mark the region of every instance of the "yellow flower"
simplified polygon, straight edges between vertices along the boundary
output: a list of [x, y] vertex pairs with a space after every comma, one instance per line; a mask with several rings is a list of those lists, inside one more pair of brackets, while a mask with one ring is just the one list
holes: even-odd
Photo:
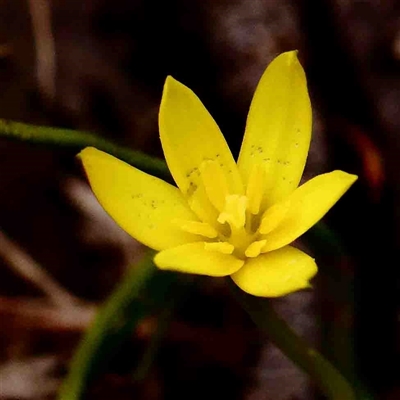
[[309, 286], [309, 281], [318, 270], [312, 257], [289, 245], [322, 218], [358, 177], [338, 170], [318, 176], [299, 187], [310, 144], [312, 116], [305, 75], [294, 51], [278, 55], [264, 72], [253, 98], [248, 116], [245, 134], [237, 165], [217, 125], [196, 95], [188, 88], [171, 77], [166, 79], [159, 115], [160, 137], [167, 164], [178, 188], [145, 173], [95, 148], [85, 148], [80, 155], [91, 186], [100, 203], [116, 222], [133, 237], [159, 252], [154, 258], [158, 268], [214, 276], [231, 276], [234, 282], [245, 291], [256, 296], [271, 297], [281, 296]]

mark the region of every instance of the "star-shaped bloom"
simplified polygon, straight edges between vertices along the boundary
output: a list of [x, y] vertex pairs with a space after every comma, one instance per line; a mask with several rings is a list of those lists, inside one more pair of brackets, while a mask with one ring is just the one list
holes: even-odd
[[171, 77], [166, 78], [159, 114], [160, 137], [166, 161], [177, 187], [145, 173], [95, 148], [86, 148], [79, 154], [95, 195], [104, 208], [121, 227], [137, 240], [158, 251], [153, 261], [161, 269], [213, 276], [230, 276], [241, 289], [256, 296], [271, 297], [281, 296], [309, 286], [309, 280], [318, 272], [314, 259], [290, 244], [323, 217], [358, 177], [339, 170], [320, 175], [298, 187], [306, 161], [311, 138], [312, 113], [305, 75], [294, 51], [280, 54], [268, 67], [259, 82], [251, 104], [240, 154], [236, 163], [219, 128], [199, 99], [191, 90]]

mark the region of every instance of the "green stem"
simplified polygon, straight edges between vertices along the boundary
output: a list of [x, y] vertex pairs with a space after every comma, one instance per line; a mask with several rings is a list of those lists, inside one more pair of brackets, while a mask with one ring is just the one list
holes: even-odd
[[179, 284], [174, 285], [173, 294], [167, 298], [169, 299], [165, 303], [163, 308], [157, 317], [156, 327], [144, 352], [132, 373], [132, 379], [135, 381], [140, 381], [146, 378], [157, 355], [175, 313], [177, 306], [183, 302], [191, 287], [193, 287], [194, 280], [192, 276], [184, 274], [186, 275], [179, 275]]
[[358, 375], [356, 367], [356, 356], [354, 346], [354, 317], [355, 309], [354, 286], [354, 278], [349, 254], [337, 234], [325, 223], [320, 221], [303, 236], [303, 240], [314, 253], [318, 253], [320, 280], [319, 284], [322, 288], [324, 298], [329, 299], [329, 305], [334, 311], [328, 311], [330, 317], [324, 319], [322, 324], [325, 329], [322, 335], [322, 347], [325, 353], [334, 363], [341, 372], [353, 386], [357, 394], [357, 398], [372, 400], [375, 396], [369, 388], [368, 383], [361, 380]]
[[[76, 400], [80, 398], [85, 388], [85, 385], [88, 378], [97, 354], [103, 345], [106, 335], [118, 327], [118, 323], [124, 311], [132, 302], [132, 300], [137, 299], [142, 295], [143, 289], [148, 283], [156, 271], [152, 259], [154, 255], [154, 251], [150, 251], [135, 267], [130, 269], [126, 277], [106, 302], [102, 308], [100, 308], [92, 325], [81, 342], [74, 356], [70, 365], [69, 373], [63, 383], [59, 393], [58, 400]], [[130, 317], [131, 326], [133, 320], [137, 324], [146, 313], [148, 308], [138, 301], [135, 308]]]
[[318, 352], [312, 348], [289, 327], [287, 323], [276, 314], [269, 299], [254, 297], [242, 291], [230, 280], [230, 285], [236, 298], [258, 327], [267, 334], [269, 339], [289, 358], [310, 375], [314, 381], [330, 400], [356, 400], [356, 395], [352, 387], [333, 365], [329, 362]]
[[92, 146], [104, 151], [150, 174], [166, 180], [170, 181], [171, 177], [168, 169], [164, 161], [152, 157], [138, 151], [134, 151], [119, 145], [93, 134], [86, 132], [68, 129], [48, 127], [44, 126], [37, 126], [6, 120], [0, 118], [0, 137], [31, 143], [57, 147], [70, 148], [77, 151], [89, 146]]
[[145, 379], [149, 372], [159, 350], [163, 340], [172, 320], [176, 306], [176, 301], [172, 302], [162, 311], [157, 320], [157, 326], [155, 332], [152, 336], [149, 343], [142, 356], [137, 366], [132, 375], [134, 381], [140, 381]]
[[[354, 285], [352, 273], [350, 267], [346, 264], [350, 263], [348, 254], [336, 234], [324, 222], [319, 222], [303, 236], [303, 240], [307, 243], [311, 251], [319, 255], [320, 284], [322, 288], [324, 298], [329, 298], [329, 304], [330, 310], [328, 310], [329, 318], [324, 318], [322, 324], [325, 329], [322, 341], [325, 352], [348, 379], [353, 382], [357, 382], [356, 364], [354, 346]], [[334, 317], [330, 316], [333, 311]]]

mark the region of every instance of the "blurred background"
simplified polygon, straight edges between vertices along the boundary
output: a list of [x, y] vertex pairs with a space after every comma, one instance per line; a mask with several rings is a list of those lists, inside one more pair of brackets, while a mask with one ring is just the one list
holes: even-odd
[[[35, 124], [87, 130], [134, 149], [162, 157], [157, 128], [157, 115], [164, 79], [169, 73], [195, 91], [219, 124], [235, 154], [241, 144], [247, 110], [258, 79], [270, 61], [281, 52], [296, 49], [307, 74], [314, 115], [313, 141], [304, 179], [336, 168], [360, 175], [358, 182], [324, 219], [324, 229], [330, 232], [321, 245], [321, 230], [305, 237], [299, 245], [309, 248], [323, 271], [314, 281], [314, 290], [297, 293], [275, 301], [276, 310], [307, 340], [333, 359], [345, 336], [340, 329], [350, 333], [358, 376], [382, 399], [400, 399], [399, 273], [400, 223], [400, 2], [393, 0], [173, 0], [0, 0], [0, 118]], [[77, 343], [93, 317], [96, 309], [118, 283], [127, 267], [142, 254], [143, 248], [117, 227], [96, 202], [71, 151], [53, 149], [0, 139], [0, 399], [54, 399]], [[87, 389], [86, 399], [203, 399], [294, 400], [319, 398], [310, 380], [260, 334], [230, 294], [223, 279], [201, 279], [178, 308], [147, 378], [134, 382], [131, 373], [136, 361], [152, 334], [152, 324], [145, 321]]]

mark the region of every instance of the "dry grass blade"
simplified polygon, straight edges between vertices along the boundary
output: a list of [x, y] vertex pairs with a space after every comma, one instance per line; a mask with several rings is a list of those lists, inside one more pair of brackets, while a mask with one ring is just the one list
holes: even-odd
[[0, 231], [0, 256], [7, 264], [11, 268], [20, 276], [33, 284], [41, 290], [55, 306], [62, 308], [70, 308], [80, 301], [71, 294], [60, 285], [34, 260], [17, 244], [7, 237], [4, 233]]

